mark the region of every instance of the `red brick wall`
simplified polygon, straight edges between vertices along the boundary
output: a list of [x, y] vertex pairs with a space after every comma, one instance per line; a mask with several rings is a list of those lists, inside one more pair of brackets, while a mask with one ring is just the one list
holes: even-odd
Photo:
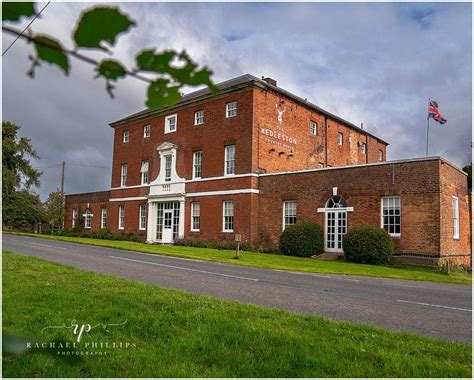
[[[352, 165], [378, 161], [378, 149], [383, 150], [383, 161], [386, 157], [386, 145], [381, 142], [320, 113], [274, 91], [256, 89], [254, 93], [254, 138], [256, 142], [254, 148], [258, 153], [258, 166], [261, 171], [269, 173], [317, 168], [319, 163], [330, 166]], [[283, 134], [296, 140], [296, 144], [273, 137], [266, 131], [271, 131]], [[284, 110], [283, 117], [282, 130], [278, 130], [279, 124], [277, 118], [276, 104]], [[310, 121], [316, 122], [318, 126], [318, 132], [316, 136], [310, 133]], [[359, 142], [367, 143], [367, 154], [362, 154]], [[338, 145], [338, 132], [343, 133], [343, 146]], [[326, 131], [327, 133], [327, 147], [326, 144]]]
[[[202, 240], [221, 241], [234, 240], [235, 234], [242, 234], [242, 241], [251, 242], [256, 242], [256, 235], [254, 234], [256, 217], [253, 210], [257, 200], [256, 195], [250, 194], [236, 194], [232, 195], [191, 197], [186, 198], [185, 209], [185, 237], [191, 237], [198, 238]], [[223, 233], [223, 201], [234, 201], [234, 233]], [[191, 202], [200, 202], [200, 232], [194, 232], [190, 231], [191, 223]]]
[[72, 228], [72, 217], [73, 209], [76, 208], [84, 214], [89, 204], [93, 216], [92, 221], [92, 230], [99, 229], [100, 227], [100, 223], [101, 207], [108, 207], [110, 195], [110, 191], [103, 191], [99, 192], [80, 194], [76, 194], [66, 195], [65, 200], [65, 228]]
[[[194, 105], [127, 125], [126, 127], [119, 127], [115, 129], [113, 166], [112, 171], [112, 187], [120, 187], [120, 173], [122, 163], [128, 163], [128, 175], [127, 182], [128, 186], [140, 184], [140, 170], [142, 160], [149, 160], [150, 182], [156, 178], [159, 172], [159, 159], [157, 151], [157, 147], [164, 142], [170, 142], [178, 145], [177, 160], [177, 174], [181, 177], [192, 179], [193, 152], [199, 150], [203, 151], [202, 166], [202, 177], [224, 176], [224, 153], [226, 145], [236, 144], [236, 174], [252, 172], [252, 128], [252, 90], [245, 90]], [[172, 133], [164, 134], [165, 116], [177, 113], [177, 131]], [[226, 102], [237, 101], [237, 116], [230, 118], [225, 117]], [[204, 124], [194, 127], [194, 111], [204, 110]], [[151, 125], [151, 138], [143, 138], [143, 127], [147, 124]], [[122, 143], [122, 134], [124, 130], [129, 130], [130, 135], [128, 143]]]
[[282, 230], [282, 201], [287, 200], [297, 200], [298, 220], [312, 220], [324, 226], [325, 213], [318, 213], [316, 209], [324, 207], [327, 200], [332, 194], [332, 187], [338, 187], [338, 194], [344, 197], [349, 207], [354, 207], [354, 212], [348, 212], [348, 229], [367, 223], [380, 226], [381, 196], [399, 195], [401, 199], [401, 237], [394, 238], [397, 253], [433, 255], [438, 257], [440, 250], [440, 209], [438, 160], [413, 162], [324, 170], [312, 172], [260, 177], [259, 225], [265, 229], [265, 233], [276, 246]]
[[[471, 251], [471, 230], [470, 205], [467, 182], [467, 175], [454, 168], [450, 165], [441, 161], [440, 164], [441, 182], [440, 186], [441, 190], [441, 197], [440, 201], [441, 205], [441, 256], [450, 255], [468, 256]], [[452, 205], [453, 196], [458, 197], [459, 207], [459, 229], [460, 227], [459, 239], [454, 239], [453, 204]], [[455, 261], [467, 263], [469, 257], [465, 257], [464, 259], [460, 258]]]

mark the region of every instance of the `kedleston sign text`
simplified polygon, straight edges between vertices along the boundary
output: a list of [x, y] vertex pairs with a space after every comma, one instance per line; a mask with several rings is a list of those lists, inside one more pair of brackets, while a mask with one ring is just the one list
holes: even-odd
[[261, 128], [261, 133], [267, 137], [266, 141], [274, 145], [281, 146], [286, 148], [290, 148], [290, 145], [297, 145], [297, 140], [293, 137], [289, 136], [283, 132], [283, 115], [286, 110], [286, 107], [284, 107], [280, 104], [274, 104], [277, 112], [277, 120], [278, 124], [276, 130], [272, 130], [267, 128]]

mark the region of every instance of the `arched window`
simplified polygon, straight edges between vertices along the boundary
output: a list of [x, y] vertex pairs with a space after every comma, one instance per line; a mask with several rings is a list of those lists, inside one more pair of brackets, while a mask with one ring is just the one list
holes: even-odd
[[91, 228], [92, 220], [92, 213], [90, 209], [88, 208], [85, 213], [85, 228], [89, 229]]
[[347, 206], [346, 202], [341, 196], [335, 195], [331, 197], [330, 197], [326, 203], [326, 208], [346, 208]]

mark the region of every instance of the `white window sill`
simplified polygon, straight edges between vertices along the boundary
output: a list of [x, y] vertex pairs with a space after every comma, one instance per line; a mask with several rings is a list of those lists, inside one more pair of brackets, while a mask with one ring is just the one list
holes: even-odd
[[228, 174], [224, 174], [225, 177], [230, 177], [235, 176], [235, 173], [232, 173]]
[[191, 229], [190, 232], [200, 232], [200, 230], [198, 229]]
[[234, 115], [230, 116], [226, 116], [226, 118], [232, 118], [237, 116], [238, 115]]
[[225, 230], [221, 231], [221, 233], [232, 233], [235, 231], [233, 230]]
[[393, 234], [389, 233], [389, 236], [396, 238], [400, 238], [401, 236], [401, 234]]
[[124, 230], [124, 227], [118, 227], [118, 230]]
[[163, 133], [167, 134], [176, 132], [176, 128], [175, 130], [170, 131], [166, 131]]

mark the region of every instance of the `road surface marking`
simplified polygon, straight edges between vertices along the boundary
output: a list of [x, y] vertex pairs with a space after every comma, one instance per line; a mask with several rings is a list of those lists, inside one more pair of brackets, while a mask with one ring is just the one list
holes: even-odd
[[70, 250], [67, 248], [61, 247], [53, 245], [42, 244], [40, 243], [32, 242], [21, 240], [17, 240], [13, 239], [13, 242], [19, 243], [30, 244], [42, 246], [52, 248], [56, 248], [64, 250]]
[[472, 310], [463, 308], [453, 307], [441, 305], [418, 302], [403, 300], [397, 300], [397, 302], [409, 303], [414, 304], [425, 306], [428, 306], [442, 308], [457, 310], [463, 311], [472, 312]]
[[151, 262], [145, 261], [126, 258], [113, 256], [108, 256], [111, 258], [141, 263], [149, 264], [159, 266], [167, 267], [175, 269], [183, 270], [202, 273], [215, 275], [220, 276], [240, 279], [245, 280], [255, 281], [257, 282], [260, 280], [253, 278], [243, 277], [219, 273], [208, 271], [200, 270], [191, 268], [187, 268], [176, 266], [170, 265]]

